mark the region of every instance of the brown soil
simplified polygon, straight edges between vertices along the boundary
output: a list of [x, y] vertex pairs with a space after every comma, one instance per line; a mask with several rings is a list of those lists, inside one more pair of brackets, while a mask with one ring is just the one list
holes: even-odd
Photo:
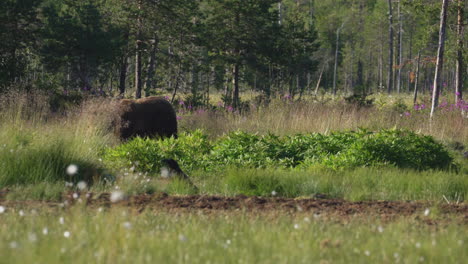
[[197, 210], [210, 211], [244, 211], [257, 213], [277, 211], [290, 212], [310, 212], [316, 214], [348, 216], [361, 215], [378, 215], [384, 218], [392, 218], [402, 216], [410, 216], [423, 217], [425, 209], [436, 210], [441, 215], [457, 218], [468, 224], [468, 204], [464, 203], [458, 204], [443, 204], [424, 201], [366, 201], [354, 202], [338, 199], [314, 199], [272, 198], [239, 195], [231, 197], [203, 195], [179, 196], [170, 196], [164, 193], [149, 195], [139, 195], [128, 197], [116, 203], [111, 202], [109, 193], [95, 195], [91, 193], [84, 193], [73, 196], [73, 192], [64, 196], [64, 202], [16, 201], [8, 201], [0, 199], [0, 204], [14, 206], [22, 206], [47, 205], [52, 207], [82, 203], [92, 207], [111, 207], [120, 206], [132, 208], [140, 212], [146, 209], [153, 209], [169, 211], [193, 211]]

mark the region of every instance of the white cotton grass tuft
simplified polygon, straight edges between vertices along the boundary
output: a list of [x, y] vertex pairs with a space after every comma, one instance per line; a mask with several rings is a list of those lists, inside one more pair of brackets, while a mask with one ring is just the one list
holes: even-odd
[[74, 164], [69, 164], [71, 165], [67, 166], [66, 171], [67, 174], [71, 176], [75, 175], [78, 171], [78, 166]]
[[81, 181], [79, 182], [78, 182], [77, 186], [79, 190], [83, 191], [84, 190], [87, 188], [87, 183], [85, 181]]
[[13, 241], [9, 243], [9, 247], [12, 249], [14, 249], [18, 248], [19, 245], [18, 244], [16, 241]]
[[34, 233], [29, 233], [28, 236], [28, 240], [33, 243], [37, 241], [37, 235]]
[[114, 203], [118, 202], [124, 199], [125, 197], [124, 193], [121, 191], [113, 191], [110, 196], [110, 200], [113, 204]]
[[45, 227], [42, 229], [42, 233], [43, 235], [47, 235], [48, 233], [49, 232], [47, 227]]
[[63, 235], [64, 235], [65, 238], [69, 238], [71, 236], [71, 232], [69, 231], [65, 231]]
[[378, 226], [377, 230], [378, 230], [379, 233], [383, 233], [384, 229], [382, 226]]
[[169, 178], [170, 176], [170, 172], [168, 168], [166, 167], [162, 167], [161, 170], [161, 177], [164, 178]]
[[129, 222], [127, 221], [123, 223], [123, 227], [127, 229], [131, 229], [132, 228], [132, 224]]
[[187, 242], [187, 237], [185, 235], [181, 234], [180, 233], [178, 237], [179, 241], [185, 242], [186, 240]]
[[0, 214], [3, 214], [6, 210], [7, 209], [3, 206], [0, 206]]
[[430, 212], [430, 209], [428, 208], [426, 208], [424, 212], [424, 216], [429, 216]]
[[276, 196], [277, 194], [277, 193], [274, 189], [271, 193], [272, 196]]
[[59, 219], [59, 223], [63, 225], [64, 223], [64, 217], [60, 217]]

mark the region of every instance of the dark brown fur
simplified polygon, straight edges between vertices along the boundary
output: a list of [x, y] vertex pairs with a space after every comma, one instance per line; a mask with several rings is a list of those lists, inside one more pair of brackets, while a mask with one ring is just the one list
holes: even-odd
[[135, 100], [127, 99], [120, 100], [118, 106], [119, 118], [118, 125], [116, 128], [116, 132], [121, 139], [125, 140], [135, 136], [146, 137], [170, 137], [172, 136], [177, 137], [177, 123], [176, 112], [170, 103], [162, 97], [157, 97], [154, 96]]

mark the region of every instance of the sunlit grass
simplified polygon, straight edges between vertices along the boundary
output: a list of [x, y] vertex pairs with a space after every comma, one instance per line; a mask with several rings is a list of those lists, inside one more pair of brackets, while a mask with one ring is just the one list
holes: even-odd
[[[1, 98], [2, 106], [0, 113], [0, 188], [18, 185], [30, 185], [70, 181], [77, 181], [81, 178], [91, 182], [101, 174], [100, 170], [99, 153], [112, 139], [107, 133], [105, 127], [98, 122], [105, 122], [103, 113], [100, 118], [88, 104], [78, 107], [65, 116], [53, 115], [48, 109], [46, 99], [39, 94], [17, 94], [15, 98], [13, 93]], [[67, 167], [74, 163], [78, 169], [73, 173], [67, 173]]]
[[178, 113], [183, 116], [180, 122], [180, 128], [188, 130], [193, 130], [197, 128], [203, 129], [213, 136], [219, 135], [238, 130], [261, 134], [272, 133], [278, 135], [286, 135], [300, 133], [309, 133], [314, 132], [327, 134], [334, 131], [355, 130], [362, 128], [373, 130], [396, 128], [407, 129], [420, 133], [433, 136], [437, 139], [446, 142], [458, 141], [468, 146], [468, 118], [464, 118], [458, 109], [449, 110], [449, 107], [439, 109], [433, 119], [429, 120], [429, 109], [414, 111], [411, 101], [411, 95], [392, 96], [374, 95], [376, 102], [374, 107], [359, 107], [345, 103], [343, 99], [332, 99], [327, 97], [319, 100], [288, 101], [276, 99], [267, 107], [253, 104], [250, 111], [241, 114], [222, 111], [215, 113], [204, 111], [190, 113], [186, 112]]
[[249, 195], [298, 197], [313, 197], [318, 194], [325, 195], [330, 198], [340, 198], [348, 200], [403, 200], [460, 201], [464, 201], [468, 196], [468, 177], [464, 174], [435, 171], [422, 172], [392, 168], [364, 168], [352, 170], [335, 171], [317, 168], [306, 171], [293, 171], [266, 169], [228, 169], [221, 174], [217, 173], [195, 172], [192, 176], [194, 182], [199, 188], [201, 193], [231, 195], [243, 194]]
[[[317, 263], [324, 261], [335, 263], [416, 263], [420, 262], [441, 263], [458, 263], [468, 257], [467, 242], [467, 229], [455, 221], [438, 219], [446, 223], [436, 228], [412, 217], [383, 222], [372, 216], [341, 220], [332, 216], [315, 216], [313, 212], [290, 215], [275, 213], [222, 212], [206, 215], [197, 212], [172, 214], [158, 211], [145, 211], [141, 214], [123, 208], [103, 209], [85, 209], [78, 206], [67, 210], [40, 208], [7, 208], [0, 216], [0, 239], [1, 263], [198, 263]], [[420, 217], [430, 219], [430, 215]]]

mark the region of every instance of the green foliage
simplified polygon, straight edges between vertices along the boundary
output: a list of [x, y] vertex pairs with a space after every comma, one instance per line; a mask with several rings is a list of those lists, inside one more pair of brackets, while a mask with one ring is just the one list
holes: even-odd
[[[89, 116], [82, 119], [75, 115], [68, 120], [62, 119], [53, 120], [50, 115], [46, 115], [48, 102], [41, 101], [40, 96], [36, 94], [39, 98], [34, 98], [18, 96], [14, 101], [8, 101], [7, 108], [0, 112], [0, 188], [22, 185], [38, 185], [46, 183], [51, 184], [69, 182], [76, 182], [83, 180], [89, 184], [98, 179], [102, 173], [102, 167], [100, 163], [98, 154], [107, 142], [98, 127], [90, 127]], [[67, 167], [72, 164], [77, 165], [77, 172], [67, 175]], [[47, 190], [44, 186], [43, 191], [38, 191], [46, 196]], [[8, 97], [0, 100], [12, 98]]]
[[413, 132], [398, 130], [385, 130], [375, 133], [361, 133], [359, 138], [352, 144], [342, 151], [339, 155], [331, 156], [323, 162], [330, 167], [348, 167], [369, 166], [381, 164], [388, 164], [403, 168], [410, 168], [423, 170], [430, 169], [446, 169], [453, 165], [453, 158], [444, 146], [434, 141], [433, 137], [417, 135]]
[[64, 190], [64, 182], [41, 182], [36, 184], [20, 185], [16, 185], [11, 187], [6, 197], [7, 200], [16, 200], [14, 201], [23, 200], [36, 200], [59, 201], [62, 199], [62, 193]]
[[429, 136], [418, 135], [413, 132], [402, 130], [384, 130], [377, 132], [368, 132], [364, 130], [347, 132], [338, 132], [327, 135], [317, 134], [299, 135], [280, 137], [270, 134], [262, 136], [238, 131], [228, 134], [212, 143], [207, 140], [207, 136], [197, 130], [193, 134], [183, 133], [178, 140], [174, 139], [160, 140], [136, 138], [115, 148], [107, 150], [104, 156], [111, 166], [123, 167], [135, 165], [138, 170], [149, 172], [159, 172], [162, 159], [172, 158], [180, 162], [183, 168], [190, 171], [194, 169], [213, 170], [218, 170], [227, 166], [257, 168], [304, 168], [318, 166], [322, 166], [334, 169], [385, 165], [422, 170], [433, 169], [448, 169], [455, 166], [453, 158], [446, 148]]
[[[7, 137], [1, 137], [0, 156], [0, 165], [2, 169], [0, 172], [0, 188], [7, 186], [20, 185], [61, 182], [67, 181], [76, 182], [83, 180], [89, 183], [93, 182], [98, 175], [100, 170], [96, 160], [92, 161], [86, 155], [82, 155], [79, 149], [76, 149], [76, 142], [68, 138], [62, 138], [56, 134], [57, 138], [43, 138], [32, 133], [28, 133], [25, 131], [17, 131], [18, 135]], [[67, 175], [66, 171], [67, 167], [72, 164], [78, 166], [78, 172], [73, 175]]]
[[465, 174], [445, 171], [423, 171], [385, 167], [367, 167], [339, 171], [321, 167], [314, 167], [303, 170], [273, 169], [225, 168], [221, 174], [217, 172], [195, 171], [190, 176], [198, 185], [202, 193], [214, 194], [235, 195], [241, 194], [248, 195], [290, 197], [313, 197], [319, 195], [324, 195], [329, 198], [335, 198], [355, 201], [370, 200], [422, 200], [443, 201], [447, 199], [451, 201], [465, 201], [468, 196], [468, 179]]
[[143, 138], [137, 137], [123, 144], [111, 149], [106, 150], [103, 156], [109, 166], [118, 168], [135, 166], [136, 170], [155, 173], [159, 172], [162, 166], [161, 160], [166, 159], [176, 159], [184, 169], [191, 170], [196, 167], [202, 166], [206, 157], [211, 149], [210, 143], [207, 139], [207, 136], [198, 130], [192, 133], [181, 133], [178, 139], [171, 138], [163, 140], [158, 140], [147, 138]]

